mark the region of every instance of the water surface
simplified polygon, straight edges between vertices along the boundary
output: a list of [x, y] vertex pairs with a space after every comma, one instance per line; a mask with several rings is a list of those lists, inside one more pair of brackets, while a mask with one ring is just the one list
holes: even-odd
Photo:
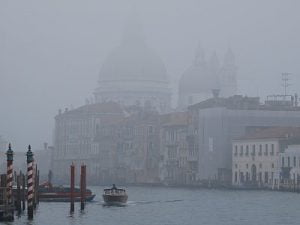
[[300, 194], [264, 191], [237, 191], [174, 188], [152, 187], [126, 187], [129, 197], [128, 204], [124, 207], [103, 206], [101, 195], [104, 187], [94, 187], [93, 190], [97, 195], [94, 201], [87, 204], [85, 212], [80, 212], [79, 207], [79, 203], [75, 204], [75, 212], [71, 216], [69, 212], [69, 203], [40, 203], [33, 221], [28, 221], [26, 217], [16, 218], [15, 222], [7, 224], [49, 225], [141, 225], [229, 225], [239, 225], [243, 224], [248, 225], [300, 225]]

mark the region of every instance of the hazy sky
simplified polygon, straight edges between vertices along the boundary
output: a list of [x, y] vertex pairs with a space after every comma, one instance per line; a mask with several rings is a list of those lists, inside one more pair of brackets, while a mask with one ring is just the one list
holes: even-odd
[[239, 93], [253, 96], [280, 93], [284, 92], [280, 85], [282, 72], [292, 72], [289, 93], [300, 92], [300, 64], [299, 60], [300, 50], [300, 0], [221, 0], [217, 1], [207, 0], [141, 0], [137, 1], [115, 0], [77, 0], [0, 0], [0, 134], [13, 143], [17, 151], [25, 150], [27, 144], [31, 143], [34, 148], [40, 148], [45, 141], [52, 143], [52, 135], [54, 124], [54, 118], [59, 108], [82, 105], [87, 97], [91, 97], [97, 85], [98, 74], [102, 63], [109, 52], [119, 44], [124, 26], [124, 22], [133, 8], [139, 13], [148, 45], [155, 49], [164, 61], [173, 86], [177, 85], [177, 80], [187, 67], [192, 63], [196, 46], [201, 42], [208, 58], [215, 49], [221, 59], [228, 46], [235, 52], [238, 70]]

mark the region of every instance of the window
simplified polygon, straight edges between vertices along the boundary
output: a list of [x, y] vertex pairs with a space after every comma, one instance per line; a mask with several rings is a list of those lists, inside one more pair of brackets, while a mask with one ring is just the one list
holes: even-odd
[[243, 146], [240, 146], [240, 156], [243, 156]]
[[262, 168], [262, 163], [260, 163], [259, 166], [259, 168]]
[[274, 168], [274, 163], [273, 164], [272, 162], [271, 167]]
[[238, 154], [238, 147], [239, 146], [235, 145], [235, 149], [234, 156], [237, 156]]
[[247, 165], [249, 164], [246, 164], [246, 168], [247, 170], [249, 166]]
[[259, 148], [259, 153], [258, 153], [260, 157], [262, 154], [262, 145], [260, 143]]
[[282, 159], [282, 164], [281, 162], [282, 165], [280, 166], [285, 167], [285, 161], [283, 156]]
[[150, 125], [149, 128], [149, 134], [152, 134], [153, 132], [153, 126]]
[[268, 183], [268, 172], [265, 172], [265, 183]]
[[290, 157], [288, 157], [288, 167], [290, 167]]
[[244, 181], [244, 173], [242, 172], [240, 172], [240, 179], [243, 184]]
[[265, 144], [265, 151], [264, 155], [267, 156], [268, 154], [268, 144]]
[[246, 152], [245, 155], [248, 156], [249, 154], [249, 146], [247, 144], [246, 148]]
[[239, 173], [235, 172], [235, 183], [237, 183], [237, 180], [238, 174]]
[[274, 144], [272, 144], [271, 147], [271, 153], [270, 153], [273, 157], [274, 153]]
[[293, 160], [293, 166], [296, 167], [296, 157], [294, 155]]
[[259, 182], [262, 182], [262, 172], [259, 172]]
[[255, 156], [256, 152], [256, 150], [255, 145], [252, 145], [252, 156]]

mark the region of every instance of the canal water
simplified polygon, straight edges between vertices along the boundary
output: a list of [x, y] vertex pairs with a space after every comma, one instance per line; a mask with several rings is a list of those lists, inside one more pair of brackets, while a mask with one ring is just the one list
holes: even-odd
[[113, 207], [103, 206], [101, 195], [103, 187], [94, 187], [93, 190], [97, 195], [94, 201], [87, 204], [85, 212], [80, 212], [79, 207], [79, 203], [75, 204], [75, 211], [73, 215], [69, 215], [69, 203], [40, 203], [33, 221], [28, 221], [26, 216], [16, 218], [14, 222], [9, 224], [46, 225], [278, 225], [300, 225], [300, 194], [263, 191], [240, 191], [193, 189], [177, 188], [149, 187], [127, 187], [127, 191], [129, 195], [129, 203], [124, 207]]

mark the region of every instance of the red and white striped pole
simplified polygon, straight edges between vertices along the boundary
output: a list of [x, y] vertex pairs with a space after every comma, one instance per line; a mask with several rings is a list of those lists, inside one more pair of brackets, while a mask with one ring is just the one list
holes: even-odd
[[11, 148], [11, 144], [9, 143], [8, 149], [6, 153], [7, 157], [7, 200], [9, 204], [12, 204], [13, 202], [12, 197], [12, 193], [13, 171], [13, 152]]
[[28, 219], [33, 219], [33, 154], [31, 150], [31, 146], [29, 144], [27, 154], [26, 153], [27, 158], [27, 190], [28, 188], [27, 197], [27, 203], [28, 215]]

